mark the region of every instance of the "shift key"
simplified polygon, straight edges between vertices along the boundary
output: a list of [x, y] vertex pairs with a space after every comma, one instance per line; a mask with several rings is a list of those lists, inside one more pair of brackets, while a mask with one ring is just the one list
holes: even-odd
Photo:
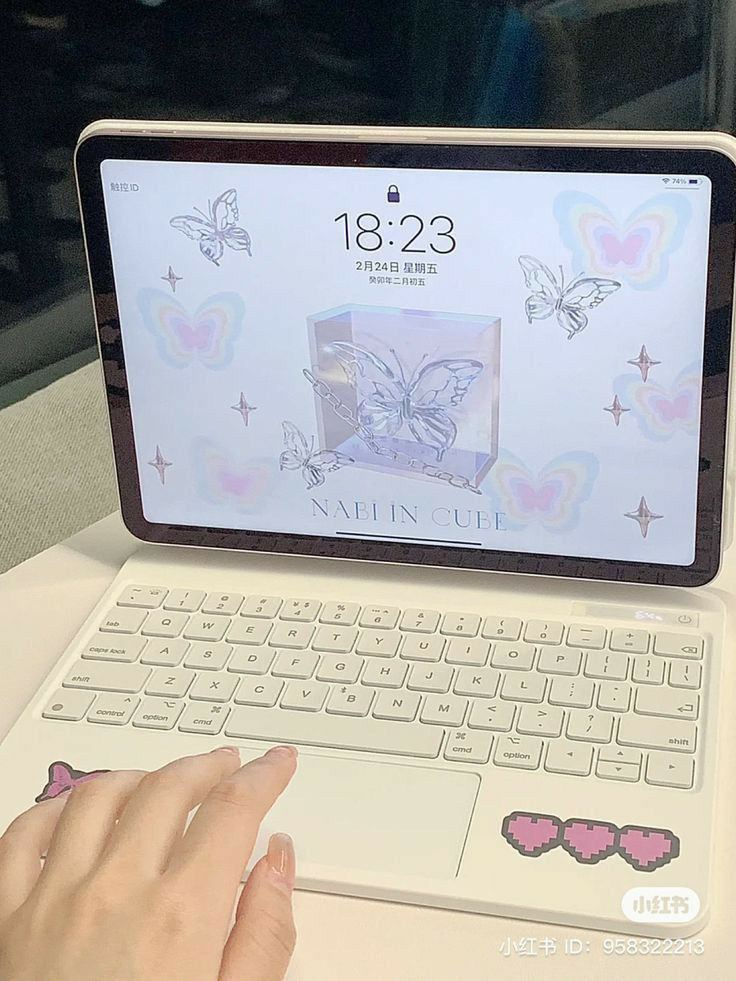
[[617, 742], [621, 745], [655, 749], [663, 749], [676, 752], [689, 753], [695, 752], [696, 746], [697, 727], [694, 723], [675, 719], [644, 717], [630, 715], [620, 719]]
[[140, 691], [151, 673], [151, 669], [145, 665], [85, 660], [78, 662], [69, 672], [62, 684], [64, 688], [76, 688], [90, 690], [118, 692], [132, 694]]

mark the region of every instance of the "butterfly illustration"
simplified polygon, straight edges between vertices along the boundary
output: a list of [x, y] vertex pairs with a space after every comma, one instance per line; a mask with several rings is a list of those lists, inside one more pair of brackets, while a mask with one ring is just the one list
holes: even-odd
[[199, 438], [192, 443], [193, 467], [200, 496], [210, 504], [232, 508], [240, 512], [249, 513], [257, 509], [272, 488], [274, 479], [274, 466], [272, 460], [263, 458], [239, 459], [209, 438]]
[[74, 769], [64, 761], [56, 761], [49, 766], [47, 783], [35, 800], [37, 802], [53, 799], [81, 784], [93, 779], [102, 774], [109, 772], [108, 770], [98, 770], [87, 772]]
[[234, 342], [240, 333], [244, 314], [244, 303], [236, 293], [222, 293], [209, 297], [192, 313], [169, 294], [153, 289], [142, 289], [138, 296], [138, 304], [146, 326], [156, 339], [161, 357], [170, 365], [182, 368], [196, 361], [209, 368], [222, 369], [232, 360]]
[[224, 253], [225, 246], [236, 251], [245, 251], [251, 256], [251, 239], [249, 233], [237, 224], [239, 213], [236, 190], [232, 188], [223, 192], [212, 202], [208, 202], [209, 216], [195, 206], [193, 210], [201, 217], [194, 215], [176, 216], [170, 220], [170, 225], [183, 233], [189, 238], [199, 242], [200, 253], [217, 266]]
[[285, 448], [280, 457], [280, 470], [301, 470], [308, 490], [325, 483], [325, 474], [339, 469], [343, 466], [354, 462], [353, 458], [337, 451], [323, 450], [314, 451], [314, 436], [308, 444], [302, 432], [291, 422], [285, 420], [282, 424]]
[[589, 320], [586, 311], [596, 308], [610, 295], [622, 287], [618, 281], [580, 275], [565, 286], [564, 273], [561, 266], [559, 281], [546, 265], [532, 256], [524, 255], [518, 258], [527, 287], [532, 293], [525, 302], [525, 309], [528, 321], [549, 319], [554, 313], [559, 324], [567, 333], [569, 340], [587, 328]]
[[659, 442], [668, 441], [677, 433], [683, 433], [688, 436], [696, 436], [699, 431], [702, 381], [702, 366], [700, 362], [696, 362], [683, 369], [669, 388], [649, 381], [644, 384], [639, 373], [619, 376], [614, 382], [614, 390], [621, 401], [625, 400], [632, 410], [632, 414], [645, 438]]
[[670, 193], [660, 194], [645, 201], [625, 218], [617, 216], [600, 200], [590, 195], [575, 191], [561, 193], [556, 200], [554, 210], [565, 245], [572, 250], [574, 266], [590, 269], [597, 275], [616, 275], [637, 290], [657, 288], [668, 275], [669, 258], [680, 246], [692, 213], [691, 205], [684, 197]]
[[343, 368], [359, 399], [357, 410], [358, 421], [376, 437], [393, 437], [406, 425], [417, 442], [432, 449], [440, 462], [457, 437], [457, 425], [449, 413], [450, 409], [460, 404], [485, 366], [480, 361], [462, 358], [437, 360], [424, 364], [425, 357], [409, 376], [395, 349], [390, 350], [397, 367], [395, 371], [379, 356], [365, 348], [348, 342], [334, 341], [328, 346]]

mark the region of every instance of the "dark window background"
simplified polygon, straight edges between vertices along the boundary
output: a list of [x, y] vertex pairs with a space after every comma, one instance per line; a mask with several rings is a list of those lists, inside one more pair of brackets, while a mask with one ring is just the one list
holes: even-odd
[[93, 332], [71, 163], [76, 136], [88, 122], [103, 117], [416, 125], [689, 129], [733, 129], [736, 0], [361, 0], [22, 0], [5, 0], [0, 6], [0, 387], [0, 405], [93, 357]]

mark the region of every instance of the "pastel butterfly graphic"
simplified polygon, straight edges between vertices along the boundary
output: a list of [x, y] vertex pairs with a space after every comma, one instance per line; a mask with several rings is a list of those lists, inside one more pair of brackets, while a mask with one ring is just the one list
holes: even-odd
[[272, 487], [275, 475], [272, 461], [264, 458], [245, 460], [236, 459], [210, 438], [201, 438], [193, 443], [193, 461], [200, 496], [211, 504], [230, 507], [241, 512], [250, 512], [257, 509]]
[[238, 225], [239, 213], [236, 190], [232, 188], [222, 193], [212, 202], [208, 202], [208, 215], [196, 207], [192, 208], [198, 214], [177, 216], [170, 220], [170, 225], [198, 243], [201, 253], [211, 262], [218, 266], [224, 252], [225, 246], [236, 251], [245, 251], [251, 256], [251, 239], [249, 233]]
[[575, 277], [567, 286], [561, 266], [559, 280], [545, 264], [531, 256], [525, 255], [518, 258], [526, 284], [531, 293], [524, 304], [528, 321], [549, 319], [554, 313], [558, 323], [571, 339], [584, 330], [589, 322], [587, 311], [597, 308], [609, 296], [622, 286], [618, 281], [582, 275]]
[[74, 769], [64, 761], [55, 761], [49, 765], [47, 783], [35, 800], [37, 802], [53, 799], [81, 784], [93, 779], [102, 774], [109, 772], [108, 770], [96, 770], [88, 772]]
[[669, 388], [649, 381], [644, 384], [639, 373], [620, 376], [614, 381], [614, 390], [619, 399], [631, 408], [631, 416], [635, 418], [642, 433], [648, 439], [660, 442], [670, 440], [676, 433], [683, 433], [688, 436], [697, 436], [699, 431], [702, 379], [702, 366], [700, 362], [694, 362], [683, 369]]
[[484, 367], [483, 362], [465, 358], [441, 359], [424, 364], [424, 359], [409, 373], [394, 349], [390, 353], [397, 366], [393, 369], [379, 356], [366, 348], [347, 342], [335, 341], [328, 346], [342, 366], [350, 383], [355, 389], [358, 401], [357, 412], [358, 421], [375, 437], [393, 437], [406, 425], [417, 442], [432, 449], [440, 462], [457, 437], [457, 426], [450, 413], [451, 409], [459, 405]]
[[485, 491], [492, 499], [497, 510], [505, 513], [505, 525], [510, 530], [520, 530], [532, 524], [541, 525], [546, 531], [560, 533], [568, 531], [578, 525], [581, 505], [589, 498], [599, 471], [598, 459], [590, 453], [579, 451], [564, 454], [553, 459], [537, 472], [529, 470], [523, 462], [508, 452], [501, 453], [486, 482]]
[[156, 289], [142, 289], [138, 295], [138, 304], [145, 324], [156, 340], [160, 356], [167, 363], [180, 369], [197, 361], [208, 369], [222, 369], [232, 360], [235, 343], [241, 332], [245, 308], [242, 300], [237, 294], [230, 292], [217, 294], [209, 297], [192, 313], [170, 295]]
[[285, 448], [280, 457], [280, 470], [300, 470], [308, 490], [324, 484], [326, 474], [339, 469], [343, 466], [354, 462], [353, 458], [337, 451], [321, 450], [314, 450], [314, 436], [308, 444], [302, 432], [291, 422], [285, 420], [282, 424]]
[[557, 197], [554, 208], [564, 244], [572, 251], [573, 264], [605, 276], [615, 275], [635, 289], [654, 289], [666, 279], [669, 269], [669, 258], [681, 245], [692, 213], [691, 204], [683, 197], [668, 192], [648, 199], [624, 219], [618, 217], [602, 202], [595, 197], [577, 192], [564, 192]]

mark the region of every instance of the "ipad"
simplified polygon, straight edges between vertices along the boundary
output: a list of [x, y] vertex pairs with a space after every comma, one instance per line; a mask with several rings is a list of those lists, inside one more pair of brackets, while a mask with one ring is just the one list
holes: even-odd
[[621, 581], [697, 586], [714, 578], [721, 551], [734, 269], [735, 175], [726, 137], [466, 132], [109, 123], [82, 135], [76, 163], [123, 516], [130, 531], [144, 541]]

